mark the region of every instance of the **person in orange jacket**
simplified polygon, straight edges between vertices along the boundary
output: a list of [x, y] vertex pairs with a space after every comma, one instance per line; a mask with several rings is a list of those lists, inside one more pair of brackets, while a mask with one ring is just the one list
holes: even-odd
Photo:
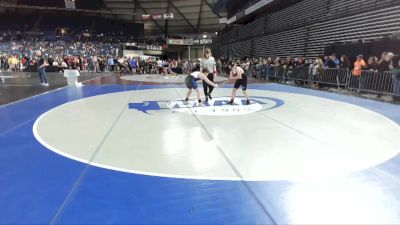
[[363, 55], [359, 55], [358, 54], [357, 59], [354, 64], [354, 66], [353, 75], [357, 77], [360, 77], [363, 69], [364, 68], [366, 67], [366, 64], [363, 58]]

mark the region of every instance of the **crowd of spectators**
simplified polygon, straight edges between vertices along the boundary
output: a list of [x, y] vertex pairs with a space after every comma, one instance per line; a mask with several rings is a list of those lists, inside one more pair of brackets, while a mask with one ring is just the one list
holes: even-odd
[[[267, 71], [273, 71], [273, 73], [281, 73], [277, 78], [284, 82], [290, 82], [290, 75], [297, 84], [305, 84], [313, 86], [325, 86], [330, 83], [334, 85], [340, 85], [347, 84], [358, 91], [363, 90], [372, 91], [376, 93], [393, 93], [396, 97], [400, 96], [400, 56], [390, 52], [384, 52], [379, 58], [375, 56], [370, 56], [367, 61], [363, 55], [359, 54], [354, 62], [350, 61], [349, 57], [345, 55], [341, 55], [339, 59], [334, 53], [329, 56], [323, 56], [313, 59], [307, 59], [303, 57], [292, 58], [288, 57], [283, 59], [278, 57], [274, 58], [248, 58], [223, 60], [222, 66], [222, 70], [227, 73], [230, 69], [229, 65], [232, 61], [241, 66], [249, 76], [261, 77], [259, 73], [264, 73], [265, 78], [270, 75]], [[323, 81], [318, 83], [313, 81], [318, 79]], [[346, 76], [348, 73], [350, 76], [348, 82]], [[264, 69], [266, 68], [273, 68], [272, 70]], [[345, 75], [341, 78], [340, 74]]]
[[150, 50], [159, 49], [161, 45], [160, 40], [144, 39], [136, 39], [132, 37], [120, 36], [114, 33], [100, 34], [89, 34], [85, 31], [74, 36], [72, 40], [68, 41], [64, 39], [52, 40], [54, 41], [44, 39], [43, 36], [21, 34], [21, 32], [3, 32], [0, 36], [0, 71], [7, 71], [18, 72], [22, 71], [31, 72], [37, 71], [37, 62], [42, 57], [46, 59], [49, 65], [46, 69], [50, 72], [55, 72], [62, 71], [67, 68], [78, 69], [82, 71], [95, 72], [102, 72], [110, 70], [109, 62], [111, 57], [117, 66], [119, 62], [131, 61], [132, 60], [124, 57], [118, 57], [121, 43], [134, 42], [146, 47]]
[[224, 60], [224, 66], [225, 70], [229, 69], [228, 66], [230, 61], [234, 61], [242, 66], [245, 70], [249, 70], [251, 68], [256, 68], [265, 65], [284, 68], [288, 70], [291, 70], [299, 66], [304, 67], [309, 69], [309, 73], [312, 75], [318, 74], [318, 71], [325, 69], [340, 69], [338, 68], [353, 70], [353, 75], [358, 76], [361, 70], [384, 71], [390, 71], [395, 68], [396, 64], [392, 59], [397, 59], [398, 56], [390, 52], [383, 52], [380, 59], [375, 56], [370, 56], [366, 62], [362, 54], [357, 56], [357, 59], [353, 64], [347, 55], [342, 55], [339, 59], [334, 52], [331, 56], [323, 56], [312, 59], [308, 59], [301, 57], [291, 58], [293, 57], [282, 58], [278, 57], [274, 58], [248, 58]]
[[92, 60], [98, 67], [97, 71], [104, 71], [105, 67], [105, 59], [108, 57], [116, 57], [118, 46], [114, 44], [99, 42], [82, 42], [78, 41], [70, 42], [58, 41], [54, 42], [40, 41], [12, 41], [10, 42], [2, 42], [0, 45], [0, 67], [1, 71], [11, 71], [15, 72], [24, 71], [31, 72], [36, 71], [37, 63], [40, 57], [46, 58], [50, 66], [49, 71], [68, 68], [76, 68], [79, 66], [83, 70], [92, 70], [95, 65], [91, 65]]
[[110, 70], [116, 70], [122, 74], [161, 74], [165, 75], [172, 74], [188, 74], [194, 71], [198, 71], [200, 68], [200, 60], [175, 59], [166, 59], [151, 57], [120, 57], [113, 62], [110, 59], [109, 64]]
[[76, 69], [83, 72], [97, 72], [116, 71], [124, 74], [138, 74], [151, 73], [156, 74], [189, 73], [199, 67], [199, 60], [190, 60], [162, 59], [158, 57], [148, 57], [144, 56], [138, 57], [127, 57], [118, 55], [118, 44], [99, 41], [93, 42], [77, 40], [72, 42], [58, 41], [53, 42], [47, 41], [17, 41], [4, 41], [0, 43], [0, 71], [19, 72], [37, 72], [37, 64], [40, 58], [44, 57], [49, 65], [46, 69], [49, 72], [63, 72], [65, 68]]
[[[140, 40], [112, 33], [88, 35], [87, 31], [76, 34], [72, 41], [62, 40], [49, 41], [41, 39], [34, 35], [28, 36], [19, 32], [4, 32], [0, 37], [0, 71], [10, 71], [17, 72], [21, 71], [32, 72], [37, 71], [38, 61], [44, 57], [49, 65], [46, 69], [49, 72], [60, 72], [68, 68], [88, 72], [96, 72], [115, 71], [125, 74], [186, 74], [199, 69], [200, 60], [172, 59], [164, 59], [157, 57], [142, 56], [138, 57], [131, 57], [121, 56], [120, 42], [132, 43], [152, 49], [159, 49], [162, 44], [157, 40]], [[273, 67], [277, 70], [286, 73], [297, 70], [302, 72], [308, 77], [320, 76], [326, 69], [339, 69], [351, 71], [352, 76], [359, 78], [367, 71], [372, 71], [378, 74], [387, 71], [391, 71], [396, 83], [400, 75], [399, 56], [391, 52], [384, 52], [380, 57], [372, 56], [367, 58], [360, 54], [353, 63], [346, 54], [339, 57], [335, 54], [309, 59], [302, 57], [248, 58], [224, 60], [220, 59], [216, 61], [217, 73], [229, 73], [229, 65], [233, 61], [240, 65], [250, 76], [260, 72], [264, 67]]]

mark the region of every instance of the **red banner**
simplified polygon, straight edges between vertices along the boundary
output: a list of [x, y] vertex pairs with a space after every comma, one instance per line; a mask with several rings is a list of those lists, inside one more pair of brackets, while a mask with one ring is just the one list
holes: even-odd
[[155, 20], [159, 20], [163, 19], [162, 15], [152, 15], [152, 18]]
[[149, 20], [150, 19], [150, 15], [142, 15], [142, 19], [145, 20]]

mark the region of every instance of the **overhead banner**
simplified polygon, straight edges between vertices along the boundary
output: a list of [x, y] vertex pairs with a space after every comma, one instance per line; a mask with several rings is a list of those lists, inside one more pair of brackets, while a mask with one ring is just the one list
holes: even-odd
[[163, 51], [151, 50], [145, 50], [144, 53], [146, 55], [156, 56], [160, 56], [163, 55]]
[[143, 15], [142, 16], [142, 20], [148, 20], [152, 17], [151, 16], [150, 14], [145, 14]]
[[65, 0], [65, 8], [68, 9], [76, 9], [75, 1], [73, 0]]
[[138, 50], [124, 50], [123, 53], [124, 56], [127, 57], [137, 57], [142, 56], [144, 55], [144, 51]]
[[125, 46], [130, 46], [128, 47], [134, 46], [132, 47], [137, 47], [137, 43], [133, 42], [131, 43], [125, 43]]
[[167, 39], [167, 44], [170, 45], [193, 45], [193, 39]]
[[246, 9], [245, 11], [245, 15], [247, 15], [253, 12], [270, 3], [274, 1], [272, 0], [262, 0], [260, 1]]
[[220, 18], [219, 21], [220, 24], [227, 24], [227, 19], [225, 16], [224, 18]]
[[227, 20], [227, 23], [228, 25], [234, 23], [237, 19], [237, 17], [235, 16], [232, 17]]
[[194, 41], [193, 39], [193, 44], [196, 45], [208, 45], [212, 44], [212, 39], [195, 39]]
[[172, 13], [167, 13], [169, 14], [164, 14], [164, 19], [173, 19], [174, 18], [174, 14]]
[[163, 50], [163, 46], [153, 45], [148, 45], [144, 43], [136, 43], [132, 42], [134, 43], [125, 43], [125, 47], [129, 49], [130, 50], [154, 50], [161, 51]]
[[159, 20], [163, 19], [163, 16], [159, 14], [158, 15], [154, 15], [150, 16], [153, 17], [151, 18], [155, 20]]

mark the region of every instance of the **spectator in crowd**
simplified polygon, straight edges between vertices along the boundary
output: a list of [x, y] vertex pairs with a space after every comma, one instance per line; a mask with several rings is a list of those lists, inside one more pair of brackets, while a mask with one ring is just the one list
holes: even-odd
[[218, 59], [216, 63], [217, 71], [218, 74], [221, 74], [222, 72], [222, 64], [221, 59]]
[[316, 59], [315, 59], [309, 67], [309, 73], [311, 76], [315, 76], [319, 74], [320, 74], [320, 72], [324, 67], [322, 59], [318, 58]]
[[191, 69], [190, 65], [191, 65], [188, 60], [184, 60], [183, 65], [183, 74], [189, 74], [191, 73]]
[[84, 64], [85, 62], [85, 66], [88, 72], [92, 72], [96, 69], [94, 67], [93, 56], [89, 56], [91, 57], [88, 57], [83, 60], [85, 60]]
[[309, 66], [309, 74], [311, 77], [311, 83], [310, 85], [313, 87], [317, 87], [318, 85], [314, 82], [312, 82], [313, 81], [315, 76], [321, 75], [324, 68], [323, 62], [321, 58], [316, 58]]
[[4, 55], [0, 57], [0, 73], [2, 70], [6, 71], [7, 70], [6, 61], [7, 61], [5, 56]]
[[341, 56], [340, 64], [340, 68], [345, 69], [349, 69], [351, 68], [351, 64], [349, 59], [348, 56], [344, 55]]
[[380, 66], [378, 62], [378, 58], [376, 57], [369, 57], [367, 65], [365, 69], [368, 70], [375, 71], [379, 71], [377, 70], [381, 67]]
[[364, 84], [362, 80], [360, 78], [362, 74], [363, 69], [366, 67], [366, 63], [365, 63], [363, 55], [361, 55], [361, 54], [357, 56], [357, 59], [354, 64], [354, 68], [352, 73], [356, 78], [355, 82], [351, 85], [354, 87], [357, 87], [357, 92], [360, 92], [360, 89], [362, 89]]
[[19, 71], [19, 66], [18, 68], [19, 62], [19, 61], [16, 55], [13, 55], [9, 58], [8, 63], [10, 66], [10, 70], [11, 72], [15, 72]]
[[324, 67], [327, 67], [327, 64], [330, 58], [329, 56], [324, 56], [323, 60], [324, 64]]
[[64, 73], [64, 70], [68, 68], [68, 66], [64, 61], [60, 60], [59, 60], [57, 65], [58, 67], [58, 71], [62, 73], [63, 71]]
[[363, 58], [364, 58], [363, 55], [358, 55], [357, 58], [356, 63], [355, 61], [354, 66], [353, 75], [357, 77], [360, 77], [363, 69], [364, 68], [366, 67], [366, 64]]
[[339, 68], [340, 64], [340, 62], [337, 58], [335, 53], [333, 53], [329, 58], [327, 62], [326, 63], [326, 67], [329, 68]]
[[50, 65], [46, 61], [43, 56], [41, 56], [38, 62], [38, 67], [40, 82], [42, 86], [44, 86], [48, 87], [49, 85], [47, 78], [46, 71], [46, 67]]
[[400, 99], [400, 56], [398, 55], [397, 55], [392, 58], [393, 64], [392, 70], [393, 78], [393, 94], [394, 100], [399, 101]]
[[386, 52], [382, 54], [382, 57], [379, 63], [379, 70], [382, 71], [389, 71], [391, 69], [392, 63], [391, 61], [394, 55], [394, 54], [390, 52], [386, 53]]
[[104, 58], [100, 57], [99, 60], [99, 68], [100, 72], [104, 72], [106, 69], [106, 64], [107, 66], [106, 59], [107, 58]]
[[94, 66], [94, 72], [98, 72], [96, 73], [100, 72], [99, 61], [98, 57], [95, 55], [92, 57], [93, 68]]
[[130, 62], [131, 69], [131, 73], [136, 73], [137, 71], [138, 65], [138, 61], [137, 59], [133, 57]]
[[108, 62], [107, 60], [109, 69], [110, 72], [114, 72], [115, 71], [114, 66], [115, 65], [114, 62], [114, 58], [110, 56], [108, 58]]

